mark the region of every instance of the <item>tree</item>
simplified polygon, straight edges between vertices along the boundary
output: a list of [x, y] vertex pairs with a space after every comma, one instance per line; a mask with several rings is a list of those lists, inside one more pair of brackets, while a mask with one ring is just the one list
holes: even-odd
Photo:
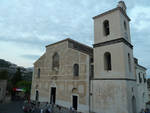
[[16, 86], [17, 82], [21, 81], [21, 77], [22, 79], [21, 74], [22, 74], [19, 67], [18, 69], [17, 67], [17, 70], [13, 77], [11, 81], [12, 81], [12, 85], [15, 86]]
[[8, 62], [2, 59], [0, 59], [0, 67], [4, 67], [8, 68], [11, 64]]
[[19, 88], [24, 88], [26, 93], [30, 94], [28, 93], [30, 93], [31, 85], [31, 81], [27, 81], [24, 80], [17, 82], [16, 86]]
[[0, 79], [3, 80], [8, 80], [8, 71], [7, 70], [3, 70], [1, 71], [0, 72]]
[[3, 70], [1, 71], [0, 72], [0, 80], [7, 80], [7, 89], [8, 93], [10, 93], [12, 88], [11, 81], [11, 79], [10, 81], [8, 76], [9, 76], [8, 70]]

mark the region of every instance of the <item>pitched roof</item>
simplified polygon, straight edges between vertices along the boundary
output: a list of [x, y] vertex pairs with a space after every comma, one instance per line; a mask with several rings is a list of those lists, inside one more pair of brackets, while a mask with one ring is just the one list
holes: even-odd
[[71, 38], [66, 38], [66, 39], [53, 43], [46, 46], [46, 48], [50, 46], [52, 46], [66, 41], [70, 42], [68, 43], [68, 47], [82, 52], [90, 55], [93, 56], [93, 48], [87, 45], [81, 43], [77, 41], [70, 39]]
[[61, 43], [68, 40], [70, 38], [66, 38], [66, 39], [59, 41], [45, 46], [47, 47], [57, 44]]
[[96, 19], [97, 18], [105, 15], [113, 12], [117, 10], [120, 10], [125, 17], [130, 21], [131, 20], [127, 15], [125, 11], [122, 11], [124, 10], [120, 7], [117, 7], [115, 8], [105, 12], [93, 17], [93, 19]]

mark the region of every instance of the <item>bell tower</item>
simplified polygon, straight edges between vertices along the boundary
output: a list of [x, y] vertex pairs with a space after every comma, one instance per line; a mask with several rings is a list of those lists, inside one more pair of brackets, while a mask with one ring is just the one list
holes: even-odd
[[92, 84], [93, 87], [91, 93], [92, 91], [92, 101], [93, 103], [91, 107], [92, 111], [98, 113], [133, 113], [134, 108], [132, 106], [132, 98], [135, 94], [136, 89], [135, 84], [136, 84], [135, 75], [134, 61], [133, 56], [133, 47], [131, 43], [130, 33], [130, 29], [129, 25], [130, 19], [127, 15], [126, 10], [126, 6], [124, 2], [123, 1], [119, 1], [117, 7], [94, 17], [93, 16], [94, 22], [94, 72], [94, 76]]
[[134, 64], [133, 57], [133, 50], [132, 52], [133, 47], [131, 43], [130, 32], [129, 24], [130, 20], [126, 13], [126, 6], [124, 2], [122, 1], [120, 1], [117, 6], [117, 7], [113, 9], [94, 17], [93, 16], [94, 22], [94, 61], [95, 71], [94, 69], [95, 76], [93, 77], [98, 78], [105, 78], [109, 77], [114, 78], [134, 78], [134, 66], [131, 64]]

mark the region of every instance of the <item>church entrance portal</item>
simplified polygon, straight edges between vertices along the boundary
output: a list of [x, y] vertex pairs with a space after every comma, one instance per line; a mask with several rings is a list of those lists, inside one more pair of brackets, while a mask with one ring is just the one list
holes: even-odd
[[75, 110], [77, 110], [78, 102], [78, 96], [73, 95], [72, 99], [73, 97], [72, 101], [73, 100], [72, 104], [74, 105], [72, 105]]
[[36, 90], [35, 99], [37, 101], [39, 101], [39, 94], [38, 90]]
[[51, 104], [55, 104], [56, 96], [56, 87], [51, 87], [50, 102]]

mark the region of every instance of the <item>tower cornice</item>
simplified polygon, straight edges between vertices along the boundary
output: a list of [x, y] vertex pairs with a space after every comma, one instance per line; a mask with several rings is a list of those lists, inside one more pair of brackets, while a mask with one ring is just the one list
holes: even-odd
[[132, 49], [133, 49], [133, 45], [128, 42], [128, 41], [121, 37], [122, 38], [112, 40], [99, 43], [95, 44], [93, 44], [93, 47], [96, 48], [97, 47], [111, 45], [117, 43], [121, 43], [122, 42], [128, 46]]
[[108, 14], [113, 12], [117, 10], [120, 10], [122, 13], [128, 20], [129, 22], [131, 20], [127, 15], [125, 11], [120, 7], [117, 7], [113, 9], [105, 12], [103, 13], [93, 17], [93, 19], [95, 19]]

